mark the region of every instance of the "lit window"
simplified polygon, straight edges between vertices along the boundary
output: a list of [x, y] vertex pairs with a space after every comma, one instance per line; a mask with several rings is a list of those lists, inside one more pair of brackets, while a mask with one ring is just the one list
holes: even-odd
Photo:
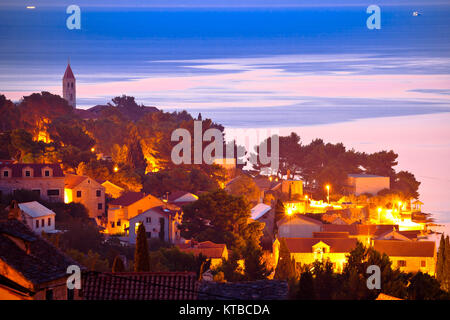
[[400, 267], [406, 267], [406, 260], [398, 260], [397, 262], [397, 266]]

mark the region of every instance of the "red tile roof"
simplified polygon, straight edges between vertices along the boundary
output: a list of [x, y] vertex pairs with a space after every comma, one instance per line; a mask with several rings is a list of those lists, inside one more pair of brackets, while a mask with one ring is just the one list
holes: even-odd
[[145, 194], [141, 192], [127, 192], [123, 194], [123, 195], [116, 199], [110, 202], [110, 205], [128, 206], [140, 200], [145, 197]]
[[200, 253], [205, 256], [209, 258], [222, 258], [224, 251], [226, 248], [226, 244], [218, 244], [208, 241], [198, 243], [191, 241], [190, 242], [183, 244], [178, 245], [179, 249], [184, 252], [191, 253], [195, 255], [199, 255]]
[[67, 174], [65, 177], [65, 188], [70, 189], [72, 189], [79, 185], [81, 183], [88, 178], [87, 176], [83, 176], [71, 174]]
[[347, 253], [356, 247], [357, 239], [351, 238], [283, 238], [286, 242], [288, 248], [291, 253], [313, 253], [312, 247], [316, 244], [321, 241], [330, 246], [330, 253]]
[[[10, 267], [18, 272], [25, 278], [34, 284], [39, 284], [67, 277], [67, 268], [71, 265], [79, 265], [78, 263], [55, 247], [47, 241], [34, 233], [26, 224], [14, 219], [8, 219], [10, 220], [0, 221], [0, 259]], [[29, 249], [28, 254], [20, 245], [21, 242], [27, 245]], [[84, 266], [80, 267], [84, 270]], [[7, 277], [9, 275], [3, 274]]]
[[75, 79], [75, 77], [70, 66], [70, 64], [68, 64], [64, 74], [63, 79]]
[[431, 241], [413, 241], [391, 240], [374, 240], [374, 249], [381, 253], [385, 253], [389, 256], [398, 257], [434, 257], [435, 249], [435, 242]]
[[191, 272], [139, 272], [133, 273], [129, 272], [123, 273], [101, 273], [89, 272], [83, 278], [82, 286], [84, 299], [89, 300], [196, 300], [198, 295], [199, 284], [195, 273]]
[[316, 238], [349, 238], [349, 233], [347, 232], [313, 232], [313, 237]]
[[12, 169], [12, 178], [23, 178], [23, 169], [27, 167], [33, 169], [33, 177], [42, 177], [42, 169], [46, 167], [52, 169], [53, 173], [53, 177], [64, 177], [63, 170], [59, 164], [45, 164], [25, 163], [17, 163], [13, 164], [0, 164], [0, 170], [4, 168], [8, 168]]

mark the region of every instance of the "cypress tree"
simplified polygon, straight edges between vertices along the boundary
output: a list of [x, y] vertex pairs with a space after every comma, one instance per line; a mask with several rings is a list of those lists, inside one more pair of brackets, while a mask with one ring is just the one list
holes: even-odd
[[147, 240], [145, 226], [141, 223], [138, 228], [135, 252], [134, 268], [135, 272], [146, 272], [150, 270], [148, 245]]
[[295, 261], [291, 258], [290, 253], [284, 238], [281, 238], [280, 244], [278, 264], [277, 264], [275, 272], [274, 279], [280, 280], [284, 280], [291, 279], [295, 277]]
[[443, 277], [445, 260], [445, 253], [446, 249], [444, 236], [442, 233], [441, 237], [438, 251], [437, 255], [436, 268], [436, 278], [439, 282], [443, 284]]
[[116, 256], [113, 263], [112, 272], [115, 273], [119, 272], [123, 272], [125, 271], [125, 267], [123, 262], [120, 256]]

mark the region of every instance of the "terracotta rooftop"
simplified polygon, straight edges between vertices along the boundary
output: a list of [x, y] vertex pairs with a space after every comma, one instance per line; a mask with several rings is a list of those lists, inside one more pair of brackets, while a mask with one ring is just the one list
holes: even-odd
[[286, 242], [288, 248], [291, 253], [312, 253], [313, 251], [312, 247], [321, 241], [330, 246], [330, 253], [347, 253], [356, 247], [357, 239], [351, 238], [284, 238]]
[[102, 273], [88, 272], [82, 280], [83, 295], [85, 300], [193, 300], [197, 299], [198, 289], [199, 285], [195, 273], [187, 272], [150, 272], [128, 273]]
[[347, 232], [313, 232], [313, 238], [349, 238], [349, 233]]
[[[56, 248], [51, 244], [36, 234], [24, 224], [17, 220], [12, 219], [4, 221], [0, 221], [0, 260], [19, 273], [26, 279], [34, 284], [39, 284], [62, 278], [67, 276], [66, 270], [69, 265], [79, 265], [79, 264]], [[22, 248], [29, 247], [29, 253]], [[20, 242], [24, 245], [21, 249]], [[8, 274], [3, 274], [6, 278]]]
[[65, 188], [70, 189], [72, 189], [79, 185], [81, 183], [89, 177], [85, 176], [71, 174], [67, 174], [65, 177]]
[[223, 254], [226, 249], [226, 244], [218, 244], [208, 241], [198, 243], [191, 241], [184, 244], [178, 244], [179, 250], [187, 253], [191, 253], [195, 255], [199, 255], [200, 253], [205, 256], [209, 258], [222, 258]]
[[70, 64], [68, 64], [64, 74], [63, 79], [75, 79], [75, 77], [70, 66]]
[[46, 164], [24, 163], [15, 163], [13, 164], [8, 163], [4, 164], [0, 164], [0, 170], [4, 168], [8, 168], [12, 169], [12, 178], [20, 178], [24, 177], [23, 174], [23, 169], [28, 167], [33, 169], [33, 177], [42, 177], [42, 169], [46, 167], [52, 169], [53, 173], [53, 177], [64, 177], [64, 173], [59, 164]]
[[110, 205], [128, 206], [140, 200], [145, 197], [145, 194], [141, 192], [127, 192], [123, 194], [123, 195], [116, 199], [110, 202]]
[[391, 240], [374, 240], [374, 249], [381, 253], [385, 253], [389, 256], [398, 257], [434, 257], [435, 249], [435, 242], [431, 241], [413, 241]]

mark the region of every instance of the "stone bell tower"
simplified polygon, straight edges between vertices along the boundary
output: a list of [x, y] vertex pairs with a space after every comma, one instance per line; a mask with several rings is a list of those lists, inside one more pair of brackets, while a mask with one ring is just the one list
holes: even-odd
[[76, 80], [70, 66], [70, 62], [69, 61], [62, 80], [63, 88], [63, 98], [67, 100], [69, 104], [70, 105], [74, 108], [76, 108]]

